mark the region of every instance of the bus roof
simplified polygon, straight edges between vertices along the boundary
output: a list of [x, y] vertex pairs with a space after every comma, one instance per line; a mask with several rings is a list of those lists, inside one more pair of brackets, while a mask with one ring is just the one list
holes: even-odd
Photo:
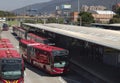
[[41, 45], [35, 45], [32, 47], [39, 49], [44, 50], [49, 52], [61, 50], [65, 50], [62, 48], [57, 47], [44, 44], [39, 44]]
[[14, 46], [10, 43], [0, 43], [0, 48], [14, 48]]
[[38, 38], [36, 39], [46, 40], [46, 38], [38, 36], [32, 33], [30, 33], [27, 35], [34, 37]]
[[27, 45], [30, 44], [32, 44], [36, 42], [32, 40], [21, 39], [20, 42], [21, 42]]
[[9, 50], [0, 50], [0, 58], [20, 58], [20, 54], [16, 51], [18, 50], [13, 50], [7, 49]]
[[25, 30], [20, 27], [16, 26], [14, 26], [12, 27], [22, 32], [25, 32]]
[[9, 39], [5, 38], [1, 38], [3, 39], [0, 39], [0, 43], [11, 43]]
[[22, 32], [25, 32], [25, 30], [20, 28], [18, 30]]
[[21, 39], [20, 41], [25, 44], [29, 46], [31, 45], [32, 46], [35, 48], [43, 50], [50, 51], [48, 52], [55, 50], [53, 51], [58, 50], [63, 50], [63, 48], [56, 47], [54, 46], [50, 46], [42, 43], [38, 43], [31, 40], [29, 40]]

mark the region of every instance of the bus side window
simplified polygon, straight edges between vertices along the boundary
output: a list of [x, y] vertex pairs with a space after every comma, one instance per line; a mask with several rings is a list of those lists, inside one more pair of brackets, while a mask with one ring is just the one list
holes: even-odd
[[44, 52], [44, 62], [45, 64], [49, 64], [49, 56], [47, 52]]
[[50, 57], [48, 53], [46, 55], [46, 64], [48, 64], [49, 66], [50, 62]]
[[34, 54], [35, 52], [34, 53], [35, 49], [33, 48], [29, 48], [31, 49], [30, 54], [30, 56], [34, 57], [36, 55]]
[[42, 52], [44, 53], [40, 55], [40, 57], [41, 61], [45, 64], [49, 64], [49, 62], [48, 53], [46, 52]]
[[40, 51], [36, 49], [35, 52], [36, 58], [39, 59], [40, 57], [39, 58], [40, 54]]

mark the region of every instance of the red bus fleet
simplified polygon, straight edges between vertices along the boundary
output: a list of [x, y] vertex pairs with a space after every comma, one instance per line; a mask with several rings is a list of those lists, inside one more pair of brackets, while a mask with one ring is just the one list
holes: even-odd
[[19, 27], [15, 26], [13, 28], [13, 33], [15, 33], [19, 39], [24, 39], [33, 40], [37, 42], [49, 45], [55, 45], [55, 44], [50, 42], [48, 38], [41, 37], [32, 33], [28, 33], [23, 29]]
[[9, 39], [5, 38], [1, 38], [3, 39], [0, 39], [0, 43], [11, 43]]
[[40, 43], [35, 42], [31, 40], [29, 40], [21, 39], [19, 44], [20, 50], [20, 52], [25, 61], [26, 61], [35, 66], [46, 71], [50, 74], [52, 75], [59, 74], [63, 74], [67, 73], [69, 69], [68, 66], [69, 65], [68, 56], [69, 53], [68, 50], [52, 46], [47, 45]]
[[13, 28], [13, 33], [16, 34], [19, 39], [25, 39], [25, 37], [26, 31], [23, 29], [19, 27], [15, 26]]
[[24, 68], [25, 70], [24, 66], [24, 63], [22, 58], [15, 48], [14, 48], [12, 44], [10, 44], [9, 39], [1, 39], [0, 42], [3, 42], [1, 43], [0, 44], [0, 83], [24, 83]]
[[49, 45], [55, 45], [55, 44], [50, 42], [49, 39], [42, 37], [36, 35], [32, 33], [28, 33], [27, 36], [28, 41], [29, 40], [33, 40], [37, 42]]

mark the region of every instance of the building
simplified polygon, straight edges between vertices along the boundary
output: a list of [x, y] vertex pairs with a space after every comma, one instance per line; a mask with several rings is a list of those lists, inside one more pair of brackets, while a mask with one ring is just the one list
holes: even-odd
[[95, 22], [100, 23], [108, 23], [110, 19], [112, 19], [115, 14], [113, 11], [105, 10], [94, 10], [92, 11], [88, 11], [93, 14], [92, 15], [94, 18]]
[[81, 11], [86, 12], [88, 11], [89, 7], [86, 5], [82, 5], [81, 10]]
[[72, 23], [73, 22], [77, 22], [78, 18], [78, 14], [80, 13], [76, 12], [71, 12], [70, 14], [71, 18]]
[[100, 6], [89, 6], [89, 7], [88, 11], [93, 10], [103, 10], [108, 9], [106, 7], [102, 6], [98, 5]]
[[81, 10], [81, 11], [85, 12], [95, 10], [105, 10], [107, 8], [103, 6], [98, 5], [100, 6], [92, 6], [82, 5]]
[[61, 16], [62, 15], [62, 11], [60, 7], [61, 6], [56, 6], [56, 13], [55, 11], [56, 16]]

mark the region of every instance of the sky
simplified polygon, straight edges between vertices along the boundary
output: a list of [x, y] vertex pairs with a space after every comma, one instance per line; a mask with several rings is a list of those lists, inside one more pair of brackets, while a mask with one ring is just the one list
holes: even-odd
[[15, 9], [23, 7], [29, 5], [37, 3], [47, 2], [48, 1], [52, 1], [50, 0], [1, 0], [0, 3], [0, 10], [9, 11], [11, 11]]

